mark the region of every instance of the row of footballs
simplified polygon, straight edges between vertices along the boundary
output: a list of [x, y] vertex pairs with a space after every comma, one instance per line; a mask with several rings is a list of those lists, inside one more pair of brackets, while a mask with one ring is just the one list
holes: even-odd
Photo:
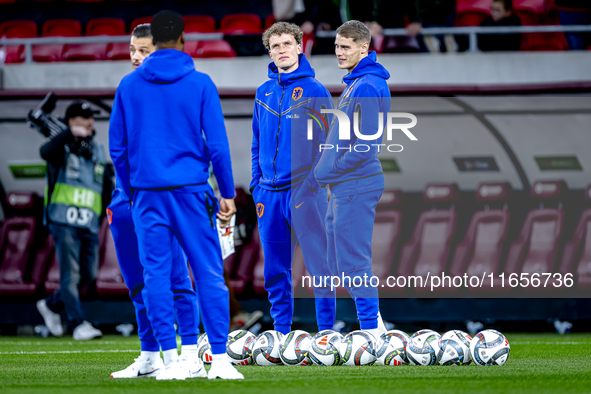
[[[324, 330], [313, 336], [303, 330], [295, 330], [286, 335], [273, 330], [265, 331], [257, 336], [245, 330], [237, 330], [229, 334], [226, 348], [228, 360], [235, 365], [250, 365], [254, 364], [263, 366], [284, 365], [294, 366], [311, 364], [324, 366], [345, 365], [353, 366], [370, 365], [376, 363], [393, 366], [405, 364], [418, 365], [468, 365], [472, 360], [479, 365], [502, 365], [507, 361], [510, 350], [509, 342], [504, 335], [495, 330], [483, 330], [472, 339], [465, 331], [452, 330], [441, 335], [432, 330], [420, 330], [410, 336], [399, 330], [387, 331], [377, 339], [367, 331], [354, 331], [344, 336], [332, 330]], [[205, 364], [212, 361], [211, 349], [206, 333], [199, 338], [198, 347], [199, 355]]]

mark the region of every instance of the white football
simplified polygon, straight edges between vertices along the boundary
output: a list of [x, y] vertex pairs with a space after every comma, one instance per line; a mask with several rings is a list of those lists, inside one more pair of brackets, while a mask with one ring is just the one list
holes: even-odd
[[312, 339], [309, 355], [310, 358], [315, 365], [326, 366], [341, 365], [341, 359], [339, 351], [340, 344], [344, 337], [339, 333], [332, 330], [323, 330], [316, 334]]
[[376, 340], [374, 336], [366, 331], [358, 330], [359, 331], [354, 331], [345, 336], [341, 342], [339, 349], [340, 356], [342, 361], [342, 365], [353, 366], [371, 365], [375, 363], [376, 359], [376, 354], [375, 350], [376, 346]]
[[209, 344], [207, 333], [205, 333], [199, 336], [197, 345], [198, 349], [198, 355], [202, 361], [206, 364], [211, 364], [212, 360], [213, 360], [210, 342]]
[[508, 358], [510, 353], [510, 346], [508, 341], [504, 335], [498, 331], [489, 329], [482, 331], [475, 335], [470, 344], [470, 354], [475, 363], [479, 365], [504, 365]]
[[281, 360], [285, 365], [292, 366], [301, 366], [308, 365], [312, 362], [308, 356], [312, 339], [310, 334], [301, 330], [295, 330], [284, 336], [280, 344], [280, 348], [279, 352]]
[[438, 344], [440, 337], [438, 333], [432, 330], [419, 330], [410, 337], [407, 347], [407, 356], [410, 364], [415, 365], [423, 365], [421, 366], [434, 365], [437, 363], [437, 354], [439, 350]]
[[406, 354], [406, 348], [410, 337], [405, 333], [399, 330], [391, 330], [381, 335], [378, 343], [376, 352], [377, 362], [381, 365], [390, 365], [395, 366], [409, 363]]
[[247, 330], [235, 330], [229, 334], [226, 346], [226, 351], [228, 359], [233, 365], [249, 365], [253, 363], [252, 358], [252, 348], [256, 340], [256, 336]]
[[470, 349], [470, 342], [472, 339], [468, 334], [460, 330], [451, 330], [442, 335], [439, 341], [439, 350], [437, 354], [437, 362], [441, 365], [466, 365], [471, 362]]
[[258, 335], [252, 349], [252, 357], [255, 364], [262, 366], [270, 366], [283, 365], [279, 355], [280, 343], [283, 337], [283, 334], [274, 330], [268, 330]]

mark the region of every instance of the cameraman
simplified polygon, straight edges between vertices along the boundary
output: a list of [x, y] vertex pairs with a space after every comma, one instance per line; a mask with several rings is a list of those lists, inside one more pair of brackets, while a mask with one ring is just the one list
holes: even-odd
[[91, 283], [97, 277], [99, 260], [99, 238], [100, 216], [109, 202], [112, 189], [112, 173], [107, 166], [103, 145], [94, 143], [94, 112], [86, 102], [75, 102], [66, 109], [65, 122], [68, 128], [57, 135], [41, 147], [40, 152], [42, 158], [47, 161], [47, 171], [48, 185], [45, 203], [44, 218], [54, 239], [60, 267], [60, 289], [50, 296], [37, 302], [37, 309], [43, 317], [48, 330], [55, 336], [64, 335], [59, 313], [65, 308], [68, 320], [73, 331], [73, 340], [88, 340], [102, 336], [102, 332], [85, 320], [79, 297], [79, 290]]

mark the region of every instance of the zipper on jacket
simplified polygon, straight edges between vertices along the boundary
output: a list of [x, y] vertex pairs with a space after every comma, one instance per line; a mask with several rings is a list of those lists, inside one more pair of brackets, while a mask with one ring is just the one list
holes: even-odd
[[282, 94], [280, 99], [279, 112], [279, 120], [277, 132], [277, 146], [275, 156], [273, 162], [274, 171], [273, 186], [274, 187], [276, 188], [275, 182], [277, 173], [276, 172], [276, 161], [278, 153], [279, 147], [279, 135], [281, 124], [282, 101], [285, 91], [285, 87], [281, 82], [281, 75], [279, 72], [279, 83], [282, 87]]

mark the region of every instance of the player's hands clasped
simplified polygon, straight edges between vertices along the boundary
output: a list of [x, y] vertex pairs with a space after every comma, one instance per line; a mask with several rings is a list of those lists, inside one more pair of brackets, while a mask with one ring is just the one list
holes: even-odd
[[228, 225], [232, 216], [236, 213], [236, 208], [235, 203], [233, 198], [229, 199], [222, 198], [220, 202], [220, 209], [217, 215], [220, 221], [221, 226], [224, 227]]

